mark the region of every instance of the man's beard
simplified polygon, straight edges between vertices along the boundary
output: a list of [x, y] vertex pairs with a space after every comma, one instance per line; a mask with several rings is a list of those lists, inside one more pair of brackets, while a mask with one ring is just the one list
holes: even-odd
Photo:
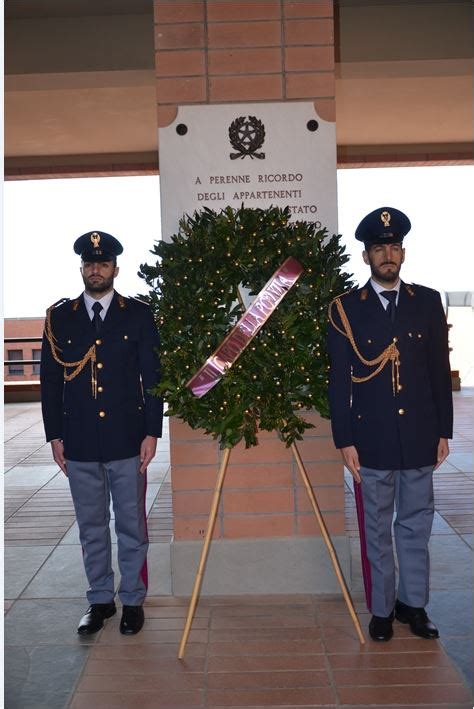
[[390, 269], [384, 270], [383, 271], [379, 268], [370, 263], [371, 272], [374, 279], [379, 282], [389, 284], [394, 284], [398, 281], [401, 265], [399, 267], [395, 264], [391, 265]]
[[87, 278], [84, 276], [82, 276], [86, 291], [90, 293], [104, 293], [109, 291], [113, 288], [114, 278], [115, 277], [97, 279], [94, 283], [91, 279], [92, 277]]

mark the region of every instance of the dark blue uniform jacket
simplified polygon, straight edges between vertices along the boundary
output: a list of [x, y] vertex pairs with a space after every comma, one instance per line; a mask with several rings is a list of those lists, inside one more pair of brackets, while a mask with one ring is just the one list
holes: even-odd
[[[369, 280], [363, 288], [354, 290], [340, 297], [360, 353], [367, 360], [373, 360], [395, 339], [400, 355], [400, 389], [393, 394], [391, 361], [370, 381], [359, 383], [351, 382], [351, 372], [358, 377], [365, 377], [376, 368], [361, 364], [349, 340], [328, 323], [328, 348], [331, 362], [329, 392], [333, 438], [337, 448], [355, 445], [362, 466], [377, 469], [411, 469], [436, 463], [439, 438], [452, 438], [452, 393], [449, 360], [447, 323], [438, 292], [422, 286], [401, 284], [395, 322], [391, 322]], [[331, 310], [334, 321], [343, 330], [340, 319], [334, 303]]]
[[[66, 459], [81, 461], [107, 461], [124, 459], [138, 455], [141, 443], [146, 435], [161, 437], [163, 408], [162, 400], [149, 394], [147, 390], [159, 380], [159, 358], [155, 348], [159, 345], [159, 337], [152, 313], [149, 307], [139, 301], [121, 296], [115, 292], [98, 336], [90, 319], [82, 295], [51, 310], [52, 331], [56, 339], [60, 360], [68, 362], [76, 362], [82, 359], [91, 346], [95, 344], [97, 359], [97, 398], [93, 396], [91, 381], [91, 366], [89, 361], [77, 376], [69, 382], [64, 380], [64, 367], [55, 361], [48, 340], [43, 336], [41, 366], [41, 390], [43, 417], [47, 441], [57, 438], [63, 439]], [[67, 374], [71, 373], [74, 368], [67, 368]]]

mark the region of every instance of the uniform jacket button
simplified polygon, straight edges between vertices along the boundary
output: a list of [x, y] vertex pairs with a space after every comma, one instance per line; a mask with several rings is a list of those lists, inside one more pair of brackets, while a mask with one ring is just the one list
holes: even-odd
[[100, 345], [102, 344], [102, 340], [101, 339], [97, 339], [95, 342], [96, 345]]
[[398, 411], [399, 415], [404, 415], [405, 411], [405, 409], [401, 408]]
[[101, 393], [103, 392], [103, 387], [101, 386], [99, 386], [97, 390], [100, 394]]
[[102, 369], [103, 367], [103, 365], [100, 361], [98, 364], [97, 362], [97, 367], [98, 369]]
[[99, 411], [99, 416], [102, 418], [104, 418], [106, 414], [105, 411]]

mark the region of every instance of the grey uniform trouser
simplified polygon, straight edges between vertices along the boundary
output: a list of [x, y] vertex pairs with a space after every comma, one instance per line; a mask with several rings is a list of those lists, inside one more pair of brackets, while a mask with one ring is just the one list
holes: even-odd
[[110, 496], [113, 503], [118, 552], [118, 563], [121, 575], [121, 582], [117, 593], [123, 605], [141, 605], [146, 595], [146, 588], [142, 575], [148, 548], [145, 508], [146, 476], [139, 473], [140, 461], [137, 457], [104, 463], [96, 462], [82, 462], [67, 460], [67, 472], [78, 524], [85, 570], [89, 585], [87, 596], [89, 603], [107, 603], [112, 601], [115, 593], [110, 530]]
[[[433, 465], [417, 469], [397, 470], [378, 470], [362, 467], [360, 471], [362, 482], [361, 488], [364, 506], [365, 527], [367, 554], [370, 564], [372, 589], [371, 595], [373, 615], [386, 617], [393, 611], [396, 598], [411, 607], [425, 607], [429, 598], [429, 555], [428, 546], [434, 514], [433, 479]], [[392, 523], [395, 502], [396, 516], [393, 526], [399, 569], [398, 591], [396, 595], [395, 566], [392, 541]]]

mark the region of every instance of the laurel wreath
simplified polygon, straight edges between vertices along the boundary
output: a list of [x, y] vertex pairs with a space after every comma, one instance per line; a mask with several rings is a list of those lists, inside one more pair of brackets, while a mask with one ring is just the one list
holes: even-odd
[[[153, 310], [160, 332], [161, 381], [153, 387], [152, 394], [164, 396], [168, 406], [168, 415], [180, 417], [195, 429], [201, 429], [218, 439], [222, 448], [234, 446], [243, 438], [247, 447], [258, 444], [258, 430], [277, 431], [288, 446], [302, 437], [305, 429], [312, 427], [301, 415], [301, 409], [316, 409], [324, 418], [329, 415], [327, 393], [328, 359], [325, 346], [328, 304], [334, 296], [351, 286], [350, 277], [340, 269], [348, 259], [337, 235], [328, 237], [326, 229], [318, 229], [312, 222], [290, 221], [290, 209], [233, 209], [229, 207], [219, 212], [205, 208], [191, 216], [185, 215], [170, 243], [156, 242], [151, 252], [157, 258], [153, 264], [141, 264], [139, 274], [149, 287], [148, 293], [138, 296], [148, 300]], [[216, 386], [201, 398], [196, 398], [185, 385], [223, 340], [244, 312], [238, 298], [238, 289], [244, 287], [256, 296], [274, 272], [289, 255], [301, 262], [305, 271], [245, 350]]]
[[265, 153], [257, 153], [256, 151], [263, 145], [265, 137], [265, 129], [263, 123], [254, 116], [247, 116], [255, 132], [255, 139], [248, 145], [244, 144], [239, 137], [239, 133], [246, 120], [245, 116], [240, 116], [233, 121], [229, 128], [229, 139], [234, 149], [239, 152], [230, 154], [230, 158], [234, 160], [239, 157], [243, 158], [248, 155], [252, 158], [255, 157], [261, 159], [265, 158]]

